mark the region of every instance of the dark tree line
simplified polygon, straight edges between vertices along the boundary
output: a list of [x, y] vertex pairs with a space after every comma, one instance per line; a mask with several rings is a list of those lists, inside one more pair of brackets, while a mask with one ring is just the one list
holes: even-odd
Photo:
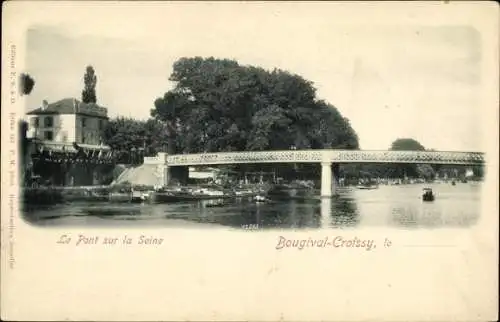
[[[435, 178], [436, 174], [442, 177], [446, 174], [449, 177], [464, 177], [467, 168], [472, 168], [476, 177], [483, 177], [483, 166], [477, 166], [443, 165], [435, 164], [388, 164], [382, 163], [378, 164], [375, 163], [371, 164], [363, 164], [345, 165], [342, 170], [342, 175], [353, 178], [402, 178], [406, 177], [411, 178], [423, 178], [429, 180]], [[391, 145], [389, 150], [398, 151], [424, 151], [427, 149], [416, 140], [409, 138], [401, 138], [395, 140]]]

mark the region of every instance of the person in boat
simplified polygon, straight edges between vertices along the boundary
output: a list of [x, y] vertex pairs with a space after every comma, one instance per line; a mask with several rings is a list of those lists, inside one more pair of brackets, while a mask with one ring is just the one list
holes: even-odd
[[423, 196], [422, 196], [424, 200], [432, 200], [434, 199], [434, 195], [432, 189], [428, 188], [424, 188], [423, 192]]

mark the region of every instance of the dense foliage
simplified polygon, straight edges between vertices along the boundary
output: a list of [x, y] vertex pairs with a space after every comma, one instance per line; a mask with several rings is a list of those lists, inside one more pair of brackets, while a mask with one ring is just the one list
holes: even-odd
[[390, 150], [401, 151], [425, 151], [425, 147], [415, 140], [410, 138], [399, 138], [392, 143]]
[[318, 100], [312, 83], [299, 76], [280, 70], [267, 71], [261, 68], [250, 66], [241, 66], [234, 60], [195, 57], [179, 59], [174, 65], [170, 79], [176, 86], [154, 102], [155, 108], [150, 112], [154, 118], [166, 123], [169, 142], [169, 152], [186, 153], [224, 151], [302, 149], [335, 148], [358, 149], [358, 139], [348, 120], [342, 116], [335, 107], [323, 101]]
[[135, 151], [142, 156], [152, 156], [161, 151], [165, 150], [165, 125], [154, 119], [150, 119], [146, 121], [142, 121], [123, 117], [119, 117], [110, 120], [103, 132], [104, 142], [108, 145], [119, 155], [117, 157], [125, 160], [118, 160], [126, 163], [131, 156], [131, 151]]
[[[434, 171], [430, 165], [426, 164], [417, 165], [415, 164], [390, 164], [386, 166], [393, 171], [392, 175], [399, 178], [404, 177], [425, 177], [430, 178], [434, 176]], [[409, 138], [399, 138], [392, 143], [390, 150], [401, 151], [425, 151], [425, 147], [417, 141], [413, 139]]]

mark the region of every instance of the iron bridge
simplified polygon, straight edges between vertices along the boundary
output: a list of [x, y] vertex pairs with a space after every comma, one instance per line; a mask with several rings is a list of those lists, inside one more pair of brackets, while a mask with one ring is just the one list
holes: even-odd
[[402, 163], [425, 164], [462, 165], [479, 165], [484, 163], [484, 153], [478, 152], [427, 151], [387, 151], [353, 150], [324, 150], [300, 150], [266, 151], [226, 152], [216, 153], [186, 154], [167, 155], [166, 165], [170, 166], [183, 166], [206, 165], [229, 164], [270, 163]]

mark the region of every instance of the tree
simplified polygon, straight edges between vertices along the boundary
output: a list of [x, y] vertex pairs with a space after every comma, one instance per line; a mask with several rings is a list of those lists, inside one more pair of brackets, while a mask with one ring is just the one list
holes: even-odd
[[151, 116], [158, 121], [160, 120], [164, 122], [162, 136], [167, 138], [167, 151], [170, 155], [176, 153], [176, 133], [181, 130], [177, 125], [180, 116], [175, 110], [182, 112], [189, 108], [189, 101], [186, 96], [175, 92], [168, 92], [161, 98], [157, 98], [154, 102], [155, 108], [151, 110]]
[[164, 134], [163, 124], [155, 119], [150, 119], [146, 121], [140, 121], [130, 118], [118, 117], [109, 121], [104, 131], [104, 142], [119, 154], [120, 162], [126, 162], [130, 161], [132, 151], [136, 151], [139, 154], [146, 156], [154, 155], [158, 152], [162, 151], [166, 141]]
[[[429, 178], [434, 171], [427, 166], [418, 165], [414, 164], [395, 164], [393, 165], [389, 165], [389, 169], [398, 177], [408, 176], [409, 177], [418, 177], [423, 176]], [[390, 150], [399, 151], [425, 151], [425, 147], [415, 140], [411, 138], [399, 138], [394, 141], [391, 146]]]
[[82, 101], [85, 103], [97, 103], [96, 92], [97, 77], [95, 74], [94, 68], [90, 65], [86, 67], [86, 72], [84, 76], [84, 89], [82, 92]]
[[[19, 134], [20, 149], [21, 153], [20, 157], [21, 171], [21, 179], [24, 185], [31, 177], [32, 168], [32, 164], [28, 162], [29, 158], [27, 155], [30, 141], [27, 137], [28, 123], [22, 119], [18, 124]], [[25, 73], [21, 73], [19, 79], [21, 95], [29, 95], [32, 91], [35, 85], [35, 81], [29, 74]]]
[[[436, 172], [432, 165], [426, 164], [384, 164], [362, 164], [357, 171], [355, 167], [347, 167], [349, 171], [347, 171], [351, 176], [355, 176], [356, 172], [364, 174], [365, 176], [376, 177], [380, 177], [401, 178], [405, 176], [410, 177], [419, 177], [431, 180], [435, 175]], [[395, 151], [426, 151], [425, 147], [417, 141], [411, 138], [398, 138], [390, 145], [390, 150]]]
[[151, 116], [166, 124], [166, 135], [169, 139], [169, 153], [188, 153], [225, 151], [266, 150], [334, 148], [343, 148], [354, 149], [358, 148], [358, 138], [349, 123], [334, 106], [316, 99], [315, 89], [312, 83], [297, 75], [281, 70], [268, 71], [258, 67], [239, 65], [235, 60], [195, 57], [178, 59], [174, 64], [170, 80], [175, 83], [174, 88], [155, 100]]
[[406, 150], [407, 151], [424, 151], [425, 149], [426, 148], [417, 141], [411, 138], [400, 138], [395, 140], [392, 144], [390, 149], [395, 151], [397, 150], [402, 151]]
[[20, 81], [21, 95], [29, 95], [33, 89], [35, 84], [35, 80], [28, 74], [26, 73], [22, 73], [20, 76]]
[[417, 164], [416, 167], [416, 171], [419, 177], [423, 178], [427, 180], [432, 180], [435, 176], [436, 171], [435, 170], [431, 165], [427, 164]]

